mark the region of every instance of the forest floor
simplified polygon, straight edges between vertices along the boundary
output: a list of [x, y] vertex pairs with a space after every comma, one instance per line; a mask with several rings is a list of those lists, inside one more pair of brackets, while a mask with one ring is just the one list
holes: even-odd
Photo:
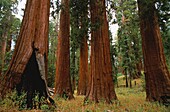
[[[133, 83], [136, 81], [136, 86], [133, 85], [133, 88], [129, 88], [121, 87], [117, 88], [116, 86], [116, 92], [118, 99], [118, 101], [114, 101], [113, 104], [106, 104], [103, 102], [97, 104], [93, 103], [88, 103], [88, 101], [85, 105], [83, 102], [84, 100], [84, 96], [77, 96], [75, 93], [75, 99], [69, 101], [60, 98], [56, 99], [56, 102], [57, 108], [53, 108], [46, 106], [43, 107], [42, 110], [22, 110], [22, 112], [54, 112], [52, 111], [59, 112], [170, 112], [170, 107], [166, 107], [157, 103], [151, 103], [146, 101], [145, 99], [146, 95], [141, 83], [141, 82], [140, 78], [139, 80], [134, 80]], [[7, 99], [6, 104], [1, 104], [0, 102], [0, 112], [18, 112], [18, 107], [16, 106], [12, 106]], [[122, 79], [123, 82], [119, 81], [121, 85], [124, 82]]]

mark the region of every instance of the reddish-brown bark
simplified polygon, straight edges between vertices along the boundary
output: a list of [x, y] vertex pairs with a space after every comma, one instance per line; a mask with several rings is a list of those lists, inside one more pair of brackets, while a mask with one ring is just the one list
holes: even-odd
[[87, 90], [88, 78], [88, 49], [87, 38], [83, 38], [82, 41], [80, 48], [80, 62], [79, 60], [80, 65], [78, 66], [80, 66], [79, 71], [79, 78], [78, 87], [77, 94], [80, 95], [86, 95]]
[[157, 101], [164, 102], [167, 100], [166, 98], [170, 97], [170, 75], [166, 65], [162, 42], [161, 37], [159, 25], [156, 11], [154, 1], [146, 2], [146, 0], [138, 0], [139, 11], [140, 19], [140, 24], [142, 40], [142, 45], [144, 61], [144, 66], [146, 85], [146, 99], [150, 101]]
[[47, 72], [47, 64], [48, 42], [48, 34], [49, 18], [50, 0], [28, 0], [26, 4], [26, 6], [20, 32], [15, 48], [13, 56], [8, 70], [6, 74], [2, 80], [0, 82], [0, 95], [1, 97], [16, 87], [19, 93], [24, 89], [27, 93], [27, 101], [28, 107], [32, 107], [32, 103], [31, 105], [33, 94], [35, 91], [40, 92], [40, 94], [45, 96], [46, 98], [48, 95], [47, 86], [46, 82]]
[[1, 77], [4, 65], [5, 58], [6, 48], [7, 44], [7, 40], [8, 30], [6, 29], [7, 30], [3, 33], [0, 44], [1, 44], [0, 47], [0, 77]]
[[73, 98], [73, 94], [71, 85], [70, 68], [70, 53], [69, 48], [70, 42], [69, 44], [70, 30], [70, 24], [69, 7], [69, 0], [62, 0], [61, 2], [63, 6], [63, 9], [61, 10], [60, 19], [60, 26], [58, 38], [57, 53], [56, 71], [55, 94], [61, 97], [68, 97], [68, 99], [72, 99]]
[[97, 102], [104, 101], [108, 102], [106, 103], [111, 103], [111, 100], [113, 100], [117, 99], [116, 94], [114, 89], [114, 85], [113, 81], [112, 72], [111, 60], [110, 53], [110, 47], [108, 31], [108, 24], [106, 14], [105, 4], [105, 0], [99, 0], [101, 1], [95, 0], [91, 0], [90, 6], [91, 8], [91, 20], [92, 24], [96, 24], [96, 23], [100, 22], [100, 26], [97, 28], [92, 30], [91, 41], [91, 73], [90, 88], [86, 96], [85, 100], [89, 99], [89, 100]]

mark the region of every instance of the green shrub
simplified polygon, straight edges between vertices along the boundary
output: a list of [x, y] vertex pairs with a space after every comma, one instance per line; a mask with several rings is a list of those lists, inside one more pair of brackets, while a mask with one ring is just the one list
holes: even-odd
[[142, 74], [141, 79], [142, 80], [141, 83], [141, 85], [144, 92], [146, 89], [145, 77], [144, 74]]

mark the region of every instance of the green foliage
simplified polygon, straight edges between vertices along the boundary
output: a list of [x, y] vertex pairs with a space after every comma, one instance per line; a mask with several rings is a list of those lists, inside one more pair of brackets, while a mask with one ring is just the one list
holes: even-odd
[[[73, 80], [77, 81], [75, 82], [77, 87], [78, 83], [78, 79], [79, 69], [79, 64], [80, 52], [79, 48], [74, 51], [72, 48], [70, 55], [71, 53], [70, 58], [70, 64], [71, 62], [70, 67], [70, 71], [72, 83], [72, 85], [74, 85], [73, 82], [74, 84]], [[75, 89], [77, 88], [72, 88]]]
[[[29, 108], [27, 108], [27, 102], [26, 97], [27, 99], [27, 93], [23, 92], [22, 91], [21, 95], [18, 96], [17, 92], [15, 89], [14, 91], [8, 94], [7, 94], [5, 98], [2, 98], [4, 99], [0, 101], [0, 107], [2, 107], [2, 108], [10, 110], [10, 109], [14, 109], [14, 108], [20, 111], [25, 110], [29, 110]], [[39, 94], [37, 93], [32, 100], [33, 100], [33, 105], [34, 109], [40, 109], [46, 112], [51, 112], [55, 110], [53, 109], [57, 108], [53, 105], [49, 105], [49, 104], [45, 98], [43, 97], [39, 98]], [[1, 108], [0, 110], [1, 112]]]
[[146, 89], [145, 76], [146, 75], [142, 74], [141, 79], [142, 81], [141, 82], [142, 90], [145, 91]]
[[170, 1], [168, 0], [160, 0], [156, 2], [157, 9], [158, 15], [159, 24], [161, 28], [161, 32], [163, 41], [164, 51], [166, 58], [167, 63], [169, 68], [170, 68], [170, 58], [169, 60], [170, 54], [169, 55], [170, 50], [169, 47], [170, 49], [170, 15], [169, 13], [170, 9], [169, 5], [170, 7]]
[[20, 19], [15, 17], [16, 16], [12, 16], [12, 18], [11, 23], [12, 21], [11, 25], [12, 23], [10, 30], [9, 29], [9, 33], [12, 37], [13, 42], [14, 40], [14, 43], [16, 43], [18, 35], [19, 35], [20, 28], [21, 24], [21, 20]]
[[5, 57], [5, 64], [2, 71], [2, 74], [5, 74], [8, 68], [10, 62], [12, 58], [13, 50], [6, 52]]
[[84, 101], [84, 105], [88, 105], [90, 103], [89, 99], [87, 99]]
[[112, 40], [113, 42], [112, 37], [111, 35], [110, 37], [110, 52], [111, 56], [112, 68], [113, 79], [114, 83], [117, 83], [117, 78], [118, 76], [117, 77], [118, 71], [118, 48], [117, 43], [113, 43]]
[[89, 4], [88, 0], [80, 0], [82, 1], [76, 0], [72, 0], [70, 1], [70, 5], [71, 21], [71, 40], [74, 45], [73, 47], [76, 49], [80, 46], [81, 43], [83, 38], [87, 38], [88, 28], [89, 28], [89, 24], [90, 20], [89, 22], [88, 11], [88, 4]]
[[142, 56], [141, 39], [139, 32], [139, 20], [137, 8], [137, 4], [135, 0], [125, 1], [125, 0], [121, 2], [117, 1], [115, 6], [113, 7], [116, 9], [116, 13], [117, 21], [119, 26], [118, 33], [118, 48], [119, 66], [123, 67], [125, 73], [129, 73], [131, 78], [132, 77], [135, 75], [136, 71], [136, 64], [141, 60]]
[[41, 107], [41, 111], [42, 110], [46, 112], [50, 111], [49, 110], [49, 106], [45, 104], [46, 105], [41, 105], [40, 109]]
[[[12, 13], [16, 12], [17, 2], [16, 0], [1, 0], [0, 3], [0, 49], [5, 46], [1, 46], [5, 44], [2, 43], [6, 43], [8, 44], [4, 47], [8, 47], [12, 46], [7, 43], [11, 40], [11, 39], [15, 41], [19, 31], [20, 23], [21, 23], [19, 19], [15, 17]], [[5, 74], [4, 73], [7, 69], [7, 64], [9, 64], [9, 60], [11, 59], [11, 51], [7, 52], [5, 56], [4, 57], [4, 53], [3, 52], [2, 54], [0, 50], [0, 56], [1, 54], [0, 63], [0, 68], [1, 68], [3, 73], [1, 74]], [[5, 59], [2, 58], [5, 57]], [[5, 67], [4, 65], [5, 63]]]
[[[70, 48], [70, 71], [72, 79], [76, 79], [76, 83], [78, 82], [78, 78], [79, 64], [79, 56], [80, 52], [79, 49], [82, 43], [82, 41], [84, 38], [88, 38], [89, 22], [88, 12], [88, 8], [89, 0], [70, 0], [70, 10], [71, 18], [70, 16], [71, 31]], [[73, 89], [75, 89], [74, 87]]]
[[169, 17], [170, 18], [169, 10], [170, 12], [170, 6], [169, 8], [170, 4], [170, 1], [168, 0], [157, 0], [157, 2], [155, 4], [157, 9], [159, 22], [160, 26], [162, 31], [167, 33], [168, 28], [167, 30], [168, 25], [167, 25], [170, 21]]
[[[16, 97], [16, 103], [19, 107], [18, 110], [23, 110], [27, 109], [26, 98], [26, 93], [23, 92], [21, 95]], [[17, 94], [16, 93], [16, 95], [17, 95]]]
[[7, 108], [13, 108], [11, 107], [16, 106], [14, 102], [12, 102], [16, 99], [17, 95], [16, 97], [16, 91], [15, 91], [11, 94], [12, 93], [7, 94], [5, 98], [2, 100], [1, 98], [0, 102], [0, 106], [5, 108], [9, 107]]
[[45, 112], [54, 112], [55, 111], [55, 107], [53, 106], [49, 106], [48, 104], [45, 104], [41, 105], [40, 109]]
[[13, 22], [12, 21], [14, 17], [12, 14], [12, 12], [16, 10], [17, 2], [18, 1], [12, 0], [1, 0], [0, 3], [0, 36], [2, 36], [2, 34], [6, 31], [4, 30], [10, 29], [7, 27], [11, 27], [11, 25]]
[[49, 45], [48, 60], [48, 86], [53, 87], [54, 87], [54, 82], [55, 82], [54, 78], [55, 79], [56, 68], [55, 64], [56, 66], [56, 55], [57, 41], [57, 37], [58, 35], [56, 29], [56, 24], [58, 23], [53, 22], [56, 20], [51, 20], [49, 24]]
[[[56, 111], [69, 112], [79, 112], [86, 111], [95, 112], [114, 111], [119, 112], [123, 112], [128, 110], [130, 112], [144, 112], [142, 111], [151, 112], [170, 112], [168, 111], [170, 108], [168, 107], [166, 107], [161, 104], [157, 102], [156, 103], [148, 102], [147, 102], [145, 98], [146, 98], [145, 92], [140, 90], [140, 87], [136, 87], [132, 89], [128, 88], [116, 88], [116, 92], [119, 99], [119, 101], [113, 101], [113, 103], [108, 105], [108, 104], [102, 102], [100, 103], [87, 103], [87, 105], [85, 105], [83, 104], [84, 98], [84, 96], [76, 96], [75, 94], [75, 100], [71, 100], [71, 101], [60, 99], [56, 100], [56, 102], [58, 106], [58, 108], [56, 108], [53, 106], [51, 106], [46, 103], [42, 103], [40, 107], [41, 110], [32, 110], [33, 111], [37, 111], [52, 112]], [[0, 100], [0, 111], [6, 112], [7, 111], [18, 111], [18, 104], [16, 104], [15, 100], [11, 100], [14, 99], [17, 97], [16, 93], [12, 92], [14, 93], [8, 95], [4, 100]], [[28, 111], [26, 110], [21, 110], [24, 111]], [[13, 97], [12, 99], [9, 97]], [[31, 110], [27, 110], [30, 111], [32, 111]]]
[[26, 109], [26, 93], [22, 93], [19, 97], [17, 94], [16, 90], [6, 95], [4, 99], [0, 101], [0, 105], [5, 108], [10, 108], [17, 107], [19, 111], [20, 110]]

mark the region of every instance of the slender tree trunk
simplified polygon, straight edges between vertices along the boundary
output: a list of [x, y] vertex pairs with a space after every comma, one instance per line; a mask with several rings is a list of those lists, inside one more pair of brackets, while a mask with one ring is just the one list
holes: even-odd
[[89, 99], [89, 100], [97, 102], [104, 101], [108, 102], [106, 103], [111, 103], [111, 100], [116, 99], [117, 99], [116, 94], [114, 88], [114, 86], [112, 74], [112, 69], [110, 53], [110, 45], [108, 32], [108, 24], [106, 16], [105, 1], [105, 0], [96, 1], [98, 0], [92, 0], [90, 1], [91, 13], [91, 20], [92, 24], [95, 24], [100, 22], [100, 26], [98, 28], [94, 29], [92, 29], [91, 42], [91, 77], [90, 84], [91, 82], [90, 88], [87, 95], [86, 96], [85, 100]]
[[72, 78], [72, 91], [74, 95], [74, 91], [76, 90], [76, 78], [75, 74]]
[[11, 50], [12, 39], [12, 35], [10, 35], [7, 40], [7, 45], [6, 52], [12, 51]]
[[139, 59], [140, 55], [139, 51], [140, 49], [139, 42], [141, 41], [137, 40], [139, 38], [133, 37], [134, 47], [134, 54], [138, 61], [136, 62], [136, 66], [135, 67], [136, 71], [134, 75], [133, 76], [134, 80], [136, 78], [141, 78], [139, 77], [143, 75], [141, 73], [142, 67], [142, 61], [140, 57]]
[[74, 48], [71, 48], [75, 50], [72, 50], [72, 55], [71, 53], [72, 61], [72, 70], [73, 68], [72, 72], [71, 77], [72, 80], [71, 81], [73, 93], [74, 93], [74, 91], [76, 88], [76, 79], [75, 81], [76, 73], [76, 48], [72, 47]]
[[130, 68], [129, 73], [129, 85], [131, 89], [132, 87], [132, 73]]
[[[124, 42], [126, 43], [123, 43], [127, 46], [124, 48], [126, 50], [125, 55], [126, 60], [125, 58], [124, 61], [125, 66], [128, 66], [130, 62], [128, 61], [130, 57], [129, 58], [129, 54], [128, 54], [130, 50], [129, 49], [128, 40], [127, 42], [127, 37], [125, 35]], [[129, 73], [128, 67], [125, 67], [125, 71], [124, 69], [125, 73], [126, 83], [126, 87], [129, 87], [128, 80], [128, 71]], [[126, 18], [124, 17], [123, 15], [124, 19]], [[125, 21], [124, 22], [125, 24]], [[128, 59], [128, 60], [127, 61], [127, 59]]]
[[7, 44], [7, 39], [8, 31], [5, 31], [2, 36], [1, 44], [0, 47], [1, 45], [0, 49], [1, 47], [0, 51], [1, 49], [0, 54], [0, 77], [3, 71], [5, 59], [6, 48]]
[[125, 75], [126, 87], [129, 87], [128, 83], [128, 79], [127, 68], [125, 68], [124, 72], [125, 70]]
[[138, 77], [142, 76], [142, 72], [141, 74], [142, 68], [142, 61], [141, 60], [136, 64], [137, 74], [136, 76], [138, 76], [134, 78], [140, 78]]
[[29, 108], [33, 108], [32, 99], [35, 93], [35, 92], [39, 92], [41, 97], [42, 96], [49, 97], [49, 93], [48, 91], [46, 79], [47, 75], [47, 64], [48, 42], [48, 34], [49, 18], [50, 0], [28, 0], [26, 4], [26, 6], [20, 32], [15, 48], [13, 56], [8, 70], [6, 74], [0, 82], [0, 86], [3, 88], [0, 88], [0, 96], [2, 97], [16, 87], [19, 95], [24, 90], [27, 94], [27, 107]]
[[163, 50], [163, 48], [158, 20], [156, 13], [155, 5], [153, 1], [147, 2], [145, 1], [147, 0], [138, 0], [139, 12], [140, 20], [140, 24], [142, 40], [142, 44], [145, 70], [146, 88], [146, 99], [150, 101], [155, 101], [166, 102], [167, 99], [166, 98], [170, 97], [170, 75], [166, 65], [165, 58]]
[[80, 95], [86, 95], [87, 90], [88, 78], [88, 48], [87, 39], [88, 38], [84, 37], [80, 47], [80, 63], [79, 67], [80, 65], [79, 74], [79, 78], [78, 87], [77, 94]]
[[69, 48], [70, 42], [69, 44], [70, 30], [70, 24], [69, 7], [69, 0], [62, 0], [61, 2], [63, 6], [63, 9], [61, 10], [60, 19], [60, 26], [58, 38], [57, 53], [56, 71], [56, 75], [55, 90], [55, 94], [61, 97], [63, 97], [67, 96], [69, 100], [73, 98], [73, 94], [71, 84], [70, 67], [70, 53]]
[[6, 22], [2, 25], [2, 36], [0, 44], [0, 77], [1, 75], [2, 74], [5, 62], [5, 56], [7, 48], [8, 36], [8, 35], [11, 25], [11, 13], [9, 12], [7, 13], [10, 13], [9, 15], [7, 14], [9, 16], [6, 18]]

